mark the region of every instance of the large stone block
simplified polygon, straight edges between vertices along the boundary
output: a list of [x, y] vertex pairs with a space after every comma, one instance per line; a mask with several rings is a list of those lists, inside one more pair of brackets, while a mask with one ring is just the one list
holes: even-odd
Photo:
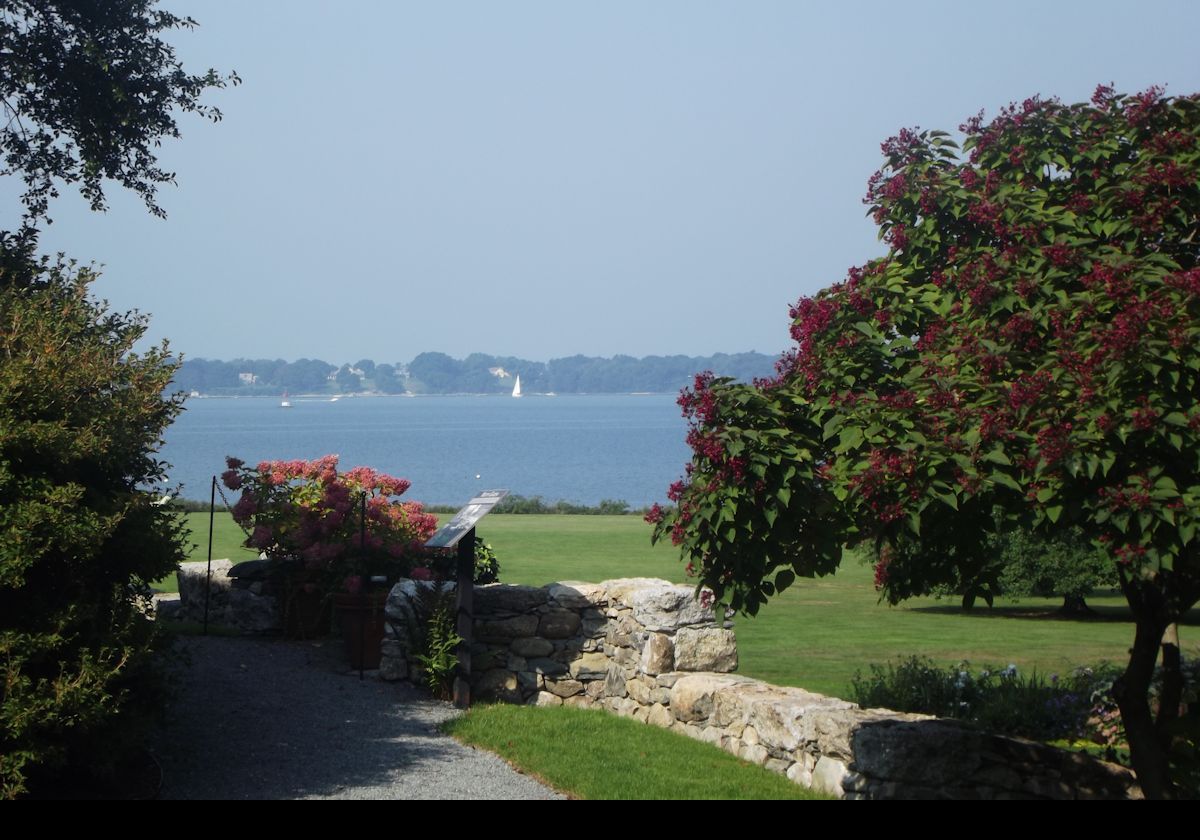
[[607, 625], [605, 637], [606, 644], [612, 647], [630, 647], [634, 645], [636, 635], [642, 628], [628, 612], [611, 620]]
[[546, 639], [533, 637], [514, 639], [510, 646], [511, 651], [518, 656], [529, 658], [548, 657], [554, 650], [554, 644]]
[[639, 678], [635, 678], [626, 681], [625, 685], [627, 694], [633, 699], [641, 705], [648, 706], [653, 702], [651, 699], [651, 687]]
[[816, 765], [812, 772], [810, 786], [814, 789], [826, 792], [835, 796], [841, 797], [844, 792], [842, 782], [847, 773], [847, 766], [839, 760], [827, 756], [823, 756], [817, 760]]
[[584, 654], [570, 663], [569, 670], [572, 677], [578, 679], [596, 679], [605, 678], [609, 670], [610, 660], [603, 652], [593, 652]]
[[711, 624], [715, 621], [712, 609], [701, 606], [695, 597], [694, 588], [684, 585], [675, 585], [661, 579], [626, 579], [607, 582], [610, 599], [625, 604], [632, 609], [634, 619], [646, 629], [653, 632], [672, 631], [685, 626]]
[[472, 691], [473, 697], [483, 700], [492, 700], [509, 703], [520, 703], [522, 698], [517, 675], [504, 669], [493, 669], [472, 676]]
[[737, 753], [739, 757], [746, 761], [760, 765], [764, 764], [770, 756], [766, 748], [759, 744], [742, 744]]
[[758, 691], [747, 705], [747, 723], [754, 727], [762, 743], [774, 752], [791, 753], [803, 745], [819, 745], [818, 751], [849, 759], [848, 751], [840, 748], [839, 738], [844, 738], [858, 718], [853, 704], [796, 689], [776, 693]]
[[795, 783], [805, 787], [812, 787], [813, 777], [811, 769], [807, 767], [805, 763], [801, 761], [797, 761], [790, 766], [786, 772], [787, 778]]
[[396, 637], [410, 645], [414, 642], [413, 636], [428, 616], [418, 615], [418, 608], [422, 599], [418, 592], [430, 592], [438, 585], [444, 592], [455, 592], [456, 584], [445, 582], [438, 584], [428, 581], [416, 581], [409, 579], [404, 579], [395, 584], [389, 594], [385, 609], [385, 616]]
[[568, 666], [565, 664], [556, 660], [542, 657], [528, 660], [527, 667], [536, 673], [549, 677], [556, 676], [568, 673]]
[[228, 602], [223, 622], [249, 633], [261, 633], [277, 628], [279, 624], [279, 612], [276, 597], [257, 595], [248, 590], [234, 588], [228, 591]]
[[518, 687], [523, 697], [528, 697], [541, 689], [543, 684], [539, 684], [539, 675], [529, 671], [522, 670], [517, 672]]
[[662, 633], [650, 633], [641, 652], [640, 670], [644, 673], [653, 676], [674, 670], [674, 643], [671, 637]]
[[579, 694], [584, 691], [584, 684], [579, 681], [571, 679], [561, 679], [557, 680], [547, 679], [545, 682], [546, 690], [559, 697], [565, 698]]
[[202, 610], [205, 596], [206, 583], [211, 595], [226, 592], [232, 587], [232, 581], [227, 575], [233, 564], [229, 559], [218, 559], [212, 561], [211, 583], [208, 583], [208, 565], [207, 561], [182, 563], [177, 571], [177, 583], [181, 600], [186, 604], [196, 602]]
[[515, 639], [534, 635], [538, 625], [538, 618], [533, 615], [519, 615], [510, 618], [493, 621], [476, 621], [474, 629], [477, 638], [484, 641], [501, 642], [510, 642]]
[[682, 677], [675, 682], [671, 689], [671, 708], [676, 719], [683, 722], [702, 721], [706, 720], [712, 715], [715, 695], [721, 691], [737, 685], [738, 678], [696, 674]]
[[154, 593], [152, 597], [152, 608], [151, 613], [157, 621], [168, 621], [181, 620], [183, 613], [178, 593]]
[[674, 642], [675, 653], [674, 660], [676, 669], [682, 671], [705, 671], [727, 673], [735, 671], [738, 663], [735, 637], [733, 631], [719, 628], [701, 628], [683, 627], [677, 632]]
[[550, 611], [541, 616], [537, 631], [537, 635], [546, 639], [568, 639], [575, 635], [580, 628], [581, 620], [578, 612], [562, 609]]
[[549, 595], [545, 588], [508, 584], [493, 584], [485, 586], [476, 586], [474, 592], [474, 612], [476, 616], [485, 616], [502, 613], [528, 613], [547, 602]]
[[618, 697], [623, 698], [627, 696], [626, 683], [626, 679], [622, 669], [615, 666], [610, 666], [605, 679], [604, 688], [604, 695], [607, 697]]
[[647, 722], [653, 725], [663, 728], [670, 728], [674, 725], [675, 719], [671, 712], [667, 707], [660, 703], [656, 703], [651, 706], [647, 715]]
[[551, 602], [563, 608], [575, 610], [591, 607], [607, 606], [608, 600], [607, 590], [604, 584], [576, 582], [560, 582], [549, 585], [546, 589]]
[[934, 788], [963, 783], [982, 768], [981, 750], [986, 740], [986, 735], [949, 721], [932, 719], [910, 721], [887, 719], [865, 722], [856, 728], [849, 740], [853, 753], [854, 770], [872, 777]]
[[623, 668], [632, 671], [638, 670], [640, 663], [640, 657], [636, 650], [626, 647], [621, 647], [615, 649], [612, 653], [612, 659]]

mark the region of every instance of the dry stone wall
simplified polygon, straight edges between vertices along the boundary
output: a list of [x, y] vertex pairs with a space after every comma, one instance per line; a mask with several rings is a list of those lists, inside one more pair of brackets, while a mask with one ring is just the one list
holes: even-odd
[[[596, 584], [564, 582], [539, 588], [498, 584], [476, 588], [471, 684], [474, 699], [543, 705], [566, 705], [603, 709], [694, 737], [802, 783], [846, 798], [1124, 798], [1137, 796], [1133, 775], [1122, 768], [1032, 742], [980, 733], [950, 721], [858, 706], [843, 700], [736, 676], [737, 652], [733, 628], [697, 602], [692, 588], [654, 579], [621, 579]], [[383, 679], [417, 679], [414, 633], [420, 622], [418, 587], [432, 584], [403, 581], [393, 589], [386, 609], [390, 620], [381, 669]]]

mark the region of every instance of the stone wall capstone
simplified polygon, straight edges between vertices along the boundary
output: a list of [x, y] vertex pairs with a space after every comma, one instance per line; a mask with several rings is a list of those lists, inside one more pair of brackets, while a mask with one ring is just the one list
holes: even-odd
[[[733, 627], [695, 600], [693, 588], [657, 579], [639, 578], [592, 583], [560, 582], [541, 587], [495, 584], [475, 588], [471, 686], [473, 698], [545, 706], [565, 705], [601, 709], [685, 734], [782, 774], [796, 782], [849, 799], [902, 798], [1139, 798], [1135, 777], [1124, 768], [1029, 741], [983, 733], [953, 721], [880, 709], [863, 709], [851, 702], [736, 675], [737, 651]], [[434, 585], [403, 580], [393, 588], [386, 608], [389, 621], [380, 674], [385, 680], [421, 679], [415, 658], [416, 630], [421, 619], [418, 588]]]

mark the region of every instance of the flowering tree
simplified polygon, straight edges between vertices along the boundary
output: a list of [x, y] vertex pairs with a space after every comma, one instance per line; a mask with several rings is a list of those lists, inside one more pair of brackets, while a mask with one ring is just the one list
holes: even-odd
[[337, 469], [338, 457], [332, 454], [316, 460], [265, 461], [252, 468], [235, 458], [227, 458], [228, 470], [221, 475], [226, 487], [242, 492], [232, 511], [235, 521], [250, 530], [246, 544], [276, 559], [300, 559], [306, 569], [336, 581], [398, 566], [435, 532], [437, 517], [424, 512], [420, 502], [402, 502], [392, 497], [403, 495], [411, 483], [361, 466], [339, 474]]
[[1004, 109], [991, 123], [976, 117], [965, 123], [962, 150], [945, 131], [904, 131], [882, 145], [886, 163], [870, 182], [866, 200], [890, 252], [792, 309], [795, 349], [780, 359], [776, 378], [749, 386], [702, 376], [681, 398], [694, 454], [686, 478], [669, 491], [677, 507], [650, 511], [656, 539], [669, 534], [715, 597], [750, 614], [798, 575], [826, 574], [837, 567], [842, 544], [869, 541], [877, 548], [876, 585], [890, 602], [974, 578], [987, 534], [1015, 526], [1052, 530], [1073, 523], [1110, 558], [1137, 625], [1128, 668], [1115, 689], [1140, 783], [1151, 796], [1169, 796], [1168, 734], [1181, 692], [1178, 646], [1163, 645], [1164, 687], [1156, 721], [1147, 694], [1164, 631], [1200, 598], [1200, 244], [1200, 103], [1196, 96], [1168, 98], [1158, 89], [1123, 97], [1102, 85], [1090, 103], [1070, 105], [1035, 98]]

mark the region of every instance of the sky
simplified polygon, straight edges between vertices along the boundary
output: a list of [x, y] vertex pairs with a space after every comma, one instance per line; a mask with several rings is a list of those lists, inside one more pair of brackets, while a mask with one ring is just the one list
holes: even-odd
[[1086, 101], [1099, 82], [1133, 93], [1158, 83], [1175, 95], [1200, 91], [1200, 4], [1193, 2], [1013, 2], [981, 4], [911, 0], [905, 3], [707, 2], [359, 2], [168, 0], [161, 7], [197, 19], [199, 28], [169, 36], [188, 71], [236, 71], [244, 83], [204, 96], [225, 115], [219, 124], [181, 115], [182, 139], [164, 142], [159, 160], [178, 177], [158, 195], [167, 220], [151, 217], [137, 197], [110, 186], [110, 210], [93, 214], [75, 192], [54, 203], [41, 248], [104, 266], [94, 290], [117, 310], [137, 309], [151, 316], [149, 336], [187, 357], [407, 361], [423, 351], [512, 355], [539, 361], [569, 355], [697, 355], [786, 349], [789, 304], [843, 279], [846, 270], [884, 252], [860, 199], [881, 158], [879, 144], [903, 127], [954, 129], [971, 115], [1037, 94]]

